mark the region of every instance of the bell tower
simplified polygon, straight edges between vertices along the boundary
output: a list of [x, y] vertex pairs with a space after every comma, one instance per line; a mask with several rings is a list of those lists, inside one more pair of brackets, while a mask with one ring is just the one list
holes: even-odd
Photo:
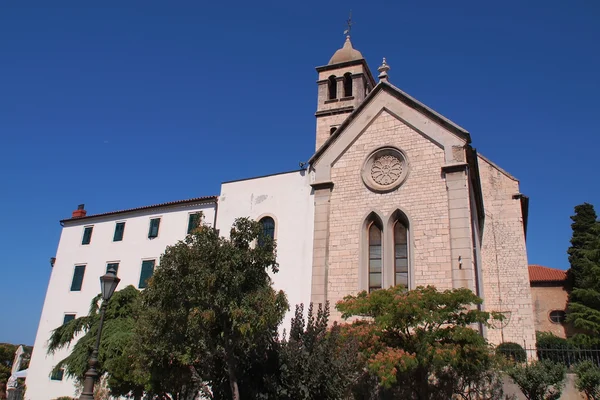
[[317, 110], [315, 114], [317, 122], [316, 131], [316, 149], [320, 148], [324, 142], [328, 139], [349, 115], [358, 107], [375, 85], [374, 79], [365, 60], [360, 52], [353, 47], [348, 33], [343, 47], [336, 51], [327, 65], [316, 68], [318, 75], [318, 101]]

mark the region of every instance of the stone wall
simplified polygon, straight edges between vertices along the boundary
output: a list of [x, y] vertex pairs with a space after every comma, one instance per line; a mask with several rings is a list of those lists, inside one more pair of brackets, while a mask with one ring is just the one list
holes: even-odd
[[554, 310], [566, 310], [568, 297], [568, 294], [562, 284], [558, 285], [549, 284], [544, 286], [532, 286], [531, 289], [535, 319], [535, 328], [537, 331], [550, 332], [562, 338], [566, 338], [566, 325], [552, 322], [549, 317], [549, 313]]
[[489, 311], [500, 311], [506, 313], [507, 319], [503, 324], [496, 324], [496, 329], [488, 329], [488, 339], [493, 343], [500, 343], [504, 341], [516, 342], [527, 347], [535, 347], [535, 332], [524, 231], [520, 200], [512, 197], [519, 193], [519, 182], [483, 157], [479, 156], [478, 160], [483, 197], [485, 216], [481, 254], [485, 309]]

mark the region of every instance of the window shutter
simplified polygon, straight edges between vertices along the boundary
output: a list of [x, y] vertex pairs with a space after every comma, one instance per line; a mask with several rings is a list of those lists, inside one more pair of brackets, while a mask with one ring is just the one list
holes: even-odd
[[108, 264], [107, 265], [106, 271], [107, 273], [109, 269], [114, 269], [115, 271], [115, 275], [118, 271], [119, 265], [119, 263], [110, 263]]
[[75, 269], [74, 273], [71, 287], [71, 291], [81, 291], [83, 279], [84, 277], [86, 265], [81, 265], [83, 266], [76, 266]]
[[64, 370], [62, 367], [61, 369], [54, 371], [51, 374], [51, 378], [49, 379], [54, 380], [61, 381], [63, 380]]
[[63, 325], [75, 319], [75, 314], [65, 314], [64, 316]]
[[150, 227], [148, 236], [149, 238], [153, 238], [158, 236], [159, 227], [160, 223], [160, 218], [154, 218], [156, 219], [152, 219], [150, 223]]
[[85, 228], [84, 229], [84, 236], [83, 234], [82, 244], [85, 245], [90, 244], [92, 235], [93, 227], [87, 227]]
[[198, 213], [194, 213], [196, 214], [190, 214], [189, 219], [188, 228], [187, 233], [189, 234], [199, 226], [200, 218], [200, 214]]
[[155, 260], [145, 260], [142, 264], [140, 279], [138, 287], [141, 289], [147, 287], [147, 281], [152, 277], [154, 269], [155, 264]]
[[113, 241], [122, 241], [124, 234], [125, 222], [118, 222], [115, 227], [115, 231]]

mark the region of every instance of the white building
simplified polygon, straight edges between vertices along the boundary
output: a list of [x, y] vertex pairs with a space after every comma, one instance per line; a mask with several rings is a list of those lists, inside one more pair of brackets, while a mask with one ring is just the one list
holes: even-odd
[[[274, 276], [275, 287], [286, 291], [290, 304], [329, 301], [332, 305], [349, 294], [403, 284], [407, 286], [434, 285], [440, 289], [467, 287], [484, 299], [484, 309], [503, 312], [508, 318], [500, 329], [481, 332], [494, 344], [503, 340], [534, 345], [535, 339], [525, 240], [528, 201], [519, 191], [519, 181], [476, 152], [471, 145], [470, 133], [389, 83], [385, 59], [377, 83], [361, 53], [353, 49], [349, 36], [327, 65], [317, 68], [316, 152], [309, 161], [309, 169], [223, 183], [219, 197], [207, 197], [90, 216], [81, 208], [69, 219], [61, 221], [64, 226], [46, 296], [27, 379], [27, 400], [48, 400], [62, 395], [73, 396], [72, 381], [51, 379], [50, 371], [67, 353], [67, 349], [52, 356], [46, 355], [46, 343], [52, 330], [69, 318], [86, 314], [108, 264], [117, 264], [121, 288], [131, 284], [141, 287], [167, 246], [185, 237], [195, 212], [202, 211], [207, 222], [226, 236], [236, 216], [260, 220], [277, 241], [280, 272]], [[292, 309], [283, 324], [288, 327]], [[333, 320], [341, 317], [332, 309]]]

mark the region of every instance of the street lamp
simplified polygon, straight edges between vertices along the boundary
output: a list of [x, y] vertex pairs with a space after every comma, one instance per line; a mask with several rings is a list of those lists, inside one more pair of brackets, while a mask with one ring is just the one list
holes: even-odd
[[100, 276], [102, 303], [100, 310], [100, 321], [95, 345], [91, 356], [89, 360], [89, 368], [85, 375], [84, 387], [79, 400], [94, 400], [93, 394], [95, 381], [96, 381], [98, 374], [96, 370], [96, 366], [98, 363], [98, 354], [105, 313], [106, 306], [113, 294], [120, 280], [116, 275], [116, 271], [111, 267], [104, 276]]

